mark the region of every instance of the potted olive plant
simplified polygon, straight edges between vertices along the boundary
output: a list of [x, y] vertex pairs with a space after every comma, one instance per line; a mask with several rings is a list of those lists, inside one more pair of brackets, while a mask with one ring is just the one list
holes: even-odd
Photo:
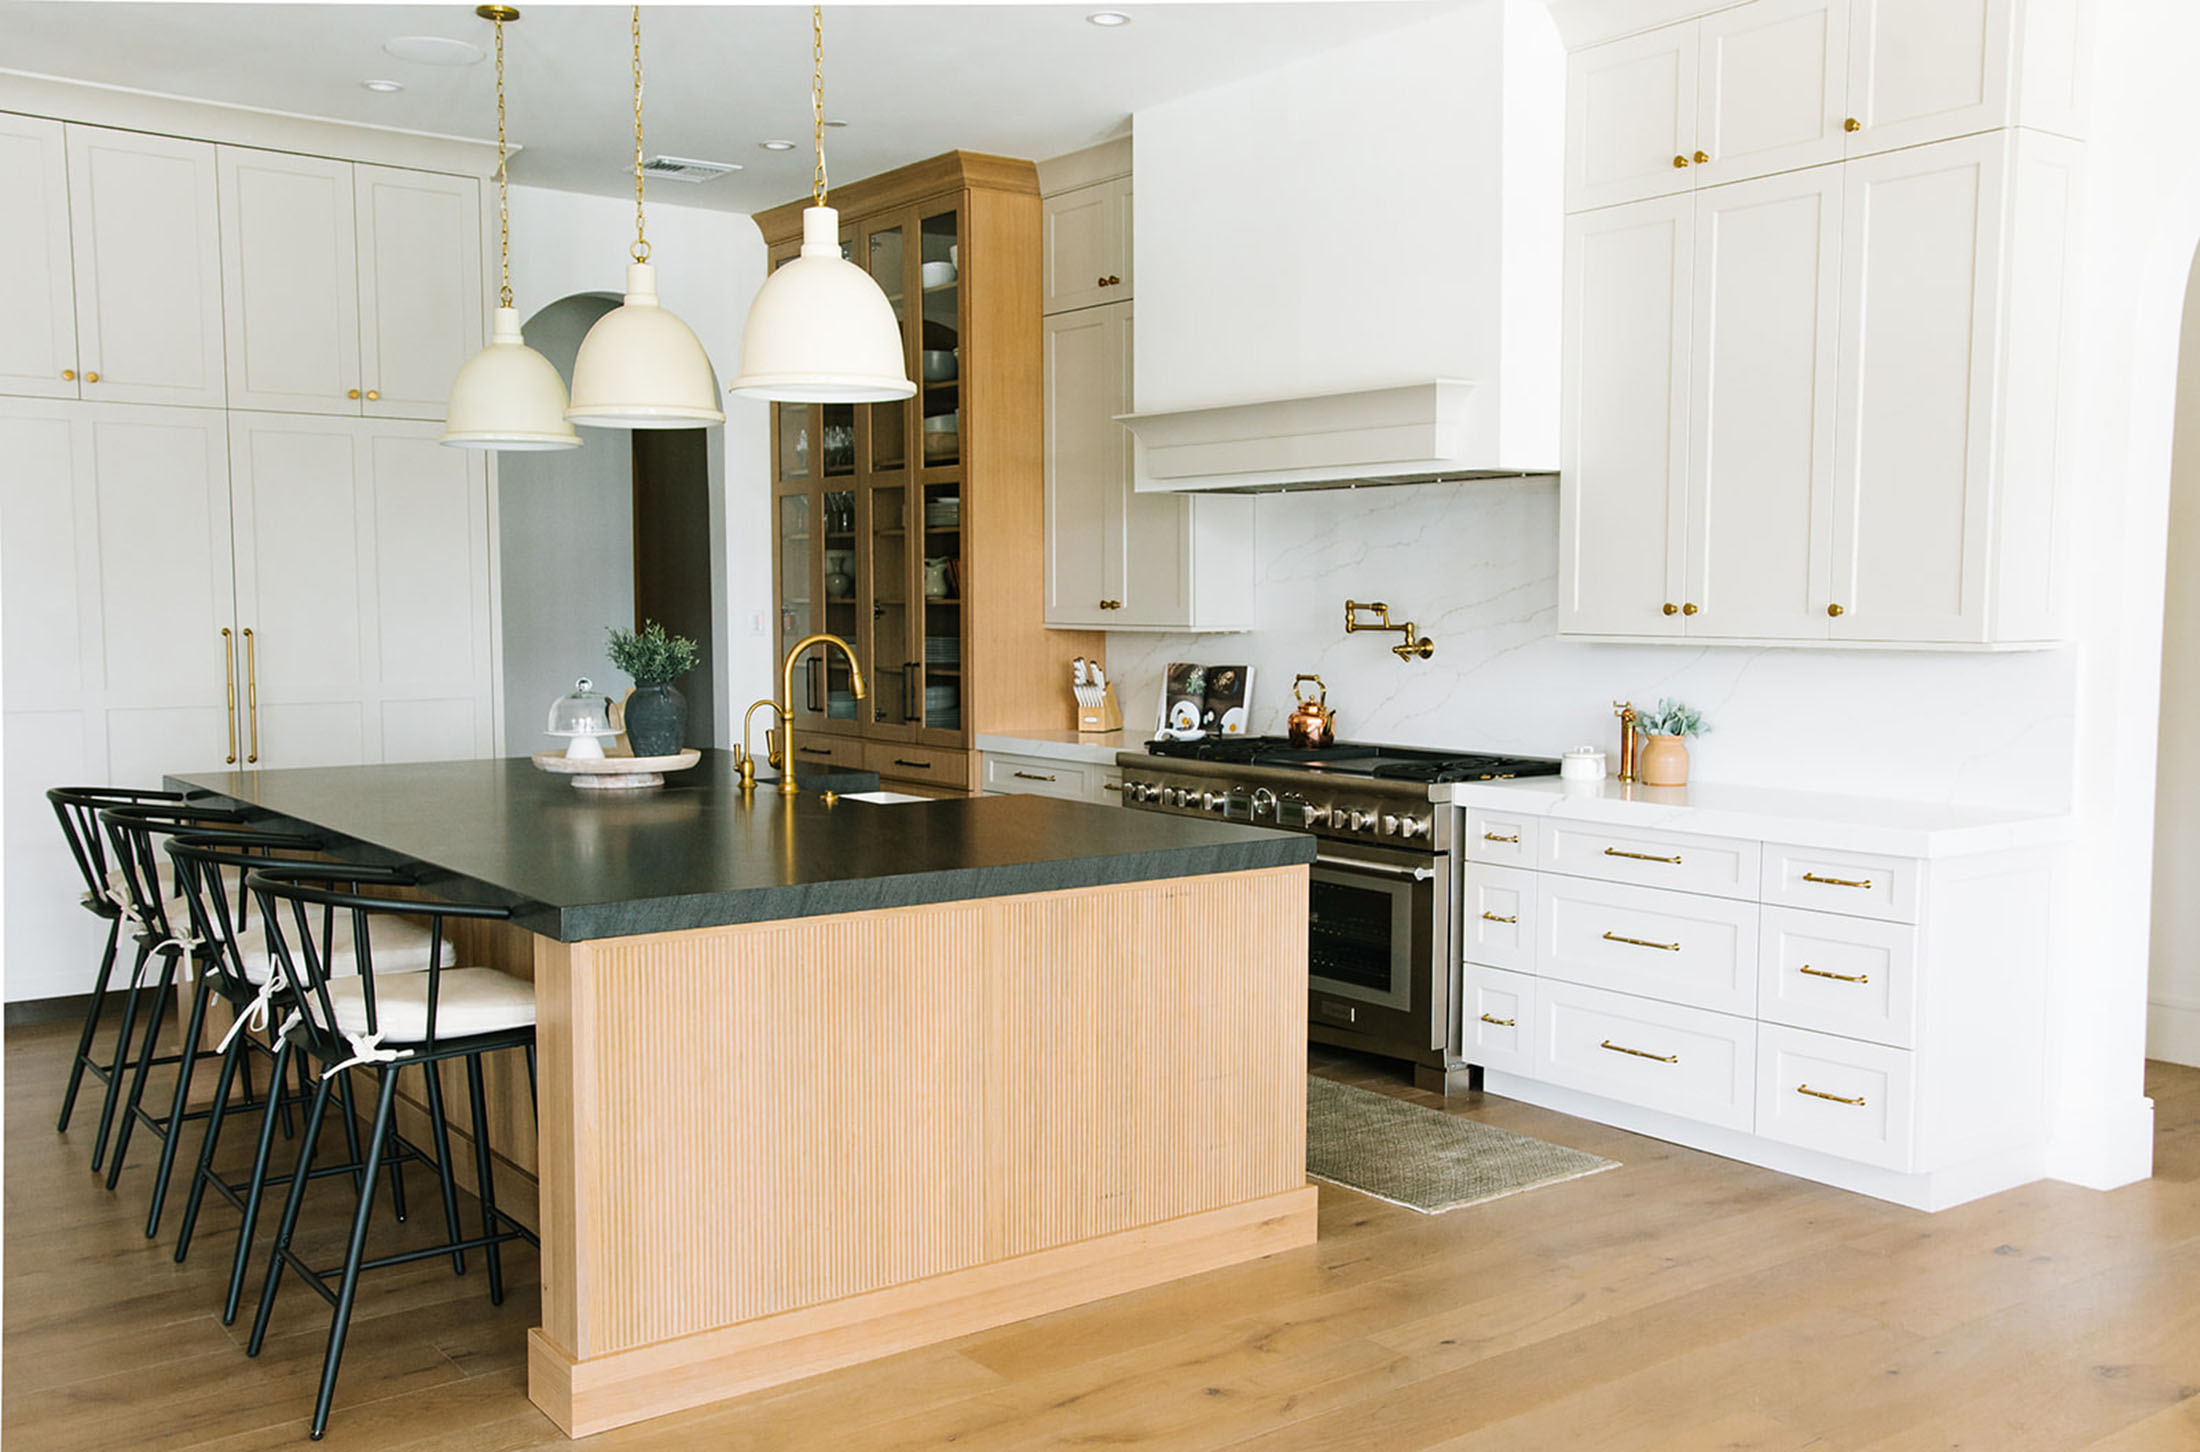
[[609, 656], [614, 665], [633, 679], [636, 686], [625, 702], [624, 721], [629, 744], [636, 757], [675, 755], [684, 748], [687, 725], [687, 701], [673, 682], [693, 669], [700, 660], [695, 640], [669, 634], [660, 623], [644, 622], [639, 630], [610, 629]]
[[1687, 784], [1690, 760], [1684, 738], [1702, 734], [1710, 729], [1699, 711], [1667, 698], [1661, 698], [1654, 710], [1640, 715], [1636, 727], [1646, 737], [1636, 766], [1640, 780], [1651, 786], [1683, 786]]

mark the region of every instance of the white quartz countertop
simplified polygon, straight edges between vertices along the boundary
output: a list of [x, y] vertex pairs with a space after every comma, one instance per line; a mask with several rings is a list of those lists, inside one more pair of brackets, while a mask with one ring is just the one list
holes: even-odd
[[1043, 731], [1016, 735], [980, 733], [974, 737], [974, 745], [982, 752], [995, 752], [1060, 761], [1113, 765], [1119, 752], [1143, 746], [1143, 739], [1127, 742], [1122, 731], [1086, 735], [1073, 731]]
[[1615, 782], [1572, 783], [1549, 777], [1455, 784], [1453, 800], [1462, 806], [1634, 828], [1647, 828], [1915, 858], [1949, 857], [2055, 844], [2071, 836], [2068, 815], [1700, 782], [1673, 789]]

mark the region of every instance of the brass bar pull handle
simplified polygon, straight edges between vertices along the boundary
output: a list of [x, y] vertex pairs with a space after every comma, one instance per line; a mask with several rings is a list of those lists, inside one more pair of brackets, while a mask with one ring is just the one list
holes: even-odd
[[1123, 789], [1120, 782], [1107, 782], [1103, 784], [1103, 791], [1120, 793]]
[[1497, 1026], [1506, 1027], [1517, 1027], [1517, 1018], [1498, 1018], [1488, 1013], [1484, 1013], [1480, 1015], [1480, 1021]]
[[830, 756], [833, 748], [816, 745], [804, 744], [798, 745], [797, 750], [803, 753], [825, 756]]
[[1019, 779], [1052, 783], [1058, 779], [1054, 774], [1036, 774], [1018, 770], [1012, 773], [1015, 778]]
[[234, 640], [232, 630], [225, 626], [221, 631], [225, 660], [225, 682], [227, 702], [228, 753], [225, 759], [225, 764], [235, 764], [238, 759], [237, 695], [234, 668]]
[[1677, 952], [1681, 950], [1681, 945], [1677, 943], [1663, 943], [1618, 935], [1606, 930], [1601, 936], [1607, 941], [1660, 950]]
[[253, 628], [247, 627], [241, 630], [246, 652], [247, 674], [247, 719], [249, 731], [249, 751], [246, 759], [248, 764], [256, 764], [258, 755], [256, 680], [256, 644]]
[[1837, 1103], [1859, 1107], [1864, 1107], [1867, 1101], [1864, 1096], [1847, 1097], [1814, 1089], [1806, 1084], [1800, 1084], [1796, 1089], [1799, 1094]]
[[930, 770], [932, 763], [928, 761], [914, 761], [896, 758], [893, 764], [906, 768]]
[[1602, 850], [1605, 856], [1677, 865], [1681, 865], [1683, 859], [1680, 855], [1662, 856], [1608, 847]]
[[1870, 982], [1868, 974], [1849, 975], [1820, 970], [1806, 964], [1799, 968], [1801, 974], [1849, 983], [1864, 984]]
[[1870, 889], [1873, 884], [1870, 878], [1856, 880], [1842, 879], [1820, 875], [1806, 871], [1802, 876], [1802, 881], [1823, 885], [1833, 885], [1847, 888]]
[[1517, 832], [1510, 835], [1503, 835], [1485, 831], [1484, 840], [1489, 842], [1519, 844], [1520, 836]]
[[1516, 924], [1518, 920], [1517, 915], [1499, 915], [1486, 910], [1481, 913], [1481, 917], [1485, 920], [1498, 923], [1509, 924]]
[[1679, 1060], [1677, 1055], [1662, 1055], [1643, 1050], [1616, 1044], [1607, 1039], [1601, 1042], [1600, 1047], [1607, 1050], [1669, 1064], [1677, 1064]]

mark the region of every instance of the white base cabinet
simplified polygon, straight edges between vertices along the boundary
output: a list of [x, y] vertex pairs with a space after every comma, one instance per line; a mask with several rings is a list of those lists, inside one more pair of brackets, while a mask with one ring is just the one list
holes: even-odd
[[[1937, 1209], [2039, 1177], [2044, 1156], [2041, 1090], [2048, 1043], [2044, 1013], [2048, 857], [2036, 846], [1920, 860], [1820, 848], [1809, 841], [1810, 822], [1794, 821], [1795, 842], [1770, 842], [1567, 819], [1552, 795], [1527, 811], [1477, 803], [1466, 810], [1462, 1052], [1494, 1092], [1925, 1209]], [[1524, 866], [1516, 836], [1536, 844], [1536, 866]]]
[[1014, 754], [988, 749], [983, 752], [980, 776], [982, 792], [993, 794], [1029, 794], [1118, 806], [1121, 792], [1121, 770], [1111, 762], [1105, 763], [1068, 756]]

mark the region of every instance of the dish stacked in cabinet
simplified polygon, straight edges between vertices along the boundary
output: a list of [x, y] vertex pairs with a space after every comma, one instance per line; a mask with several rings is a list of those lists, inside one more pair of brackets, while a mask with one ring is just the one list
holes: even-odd
[[1464, 1057], [1484, 1068], [1487, 1090], [1923, 1208], [1938, 1208], [2038, 1177], [2046, 867], [2034, 851], [1923, 859], [1609, 825], [1470, 806], [1466, 811]]

